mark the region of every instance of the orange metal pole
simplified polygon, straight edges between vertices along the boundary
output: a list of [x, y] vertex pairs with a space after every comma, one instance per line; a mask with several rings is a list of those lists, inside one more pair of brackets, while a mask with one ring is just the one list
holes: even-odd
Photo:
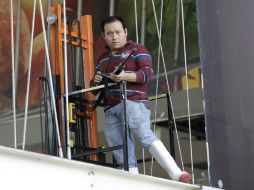
[[[90, 87], [90, 82], [93, 78], [95, 71], [94, 63], [93, 44], [92, 22], [92, 18], [90, 15], [86, 15], [81, 17], [81, 30], [83, 35], [87, 36], [87, 41], [82, 41], [82, 46], [87, 46], [87, 48], [83, 50], [84, 73], [84, 80], [85, 86], [86, 88]], [[98, 131], [97, 126], [96, 111], [92, 109], [91, 105], [86, 107], [88, 119], [89, 146], [95, 148], [99, 147], [98, 146]], [[85, 98], [89, 100], [95, 100], [95, 95], [90, 92], [85, 94]], [[97, 157], [93, 157], [93, 159], [97, 159]]]
[[[89, 14], [81, 17], [81, 34], [79, 34], [78, 27], [76, 26], [73, 27], [73, 31], [66, 31], [67, 35], [71, 35], [73, 37], [82, 41], [80, 44], [76, 41], [71, 41], [67, 40], [67, 43], [82, 48], [83, 59], [84, 71], [84, 84], [85, 88], [90, 87], [90, 82], [94, 75], [95, 70], [94, 65], [93, 42], [92, 22], [92, 18]], [[60, 77], [60, 93], [61, 95], [65, 93], [64, 91], [65, 87], [64, 82], [64, 72], [63, 41], [63, 36], [64, 30], [62, 16], [62, 7], [60, 3], [56, 6], [51, 8], [51, 12], [57, 16], [57, 26], [55, 23], [51, 27], [51, 52], [52, 56], [51, 58], [55, 68], [54, 73], [55, 75]], [[89, 147], [98, 148], [98, 138], [97, 119], [96, 112], [91, 105], [86, 105], [86, 113], [84, 114], [87, 120], [88, 132], [89, 137], [88, 141], [89, 143]], [[92, 101], [95, 100], [95, 95], [90, 92], [85, 94], [85, 99]], [[98, 155], [92, 155], [91, 158], [93, 160], [98, 160]], [[60, 98], [58, 102], [59, 103], [59, 107], [58, 113], [60, 113], [61, 107], [61, 102]], [[60, 121], [59, 120], [60, 125], [60, 129], [62, 129], [62, 122], [61, 117], [59, 117]]]
[[58, 27], [58, 52], [59, 64], [60, 80], [60, 90], [61, 94], [64, 94], [65, 85], [64, 84], [64, 68], [63, 51], [63, 37], [62, 16], [62, 8], [61, 4], [58, 4], [57, 7], [58, 12], [57, 13], [58, 23], [57, 21]]
[[[56, 74], [57, 70], [56, 72], [56, 65], [58, 65], [57, 62], [57, 58], [58, 56], [56, 54], [56, 37], [57, 29], [55, 25], [53, 25], [55, 24], [51, 25], [50, 30], [50, 41], [51, 39], [50, 46], [50, 53], [51, 51], [50, 55], [51, 61], [52, 73]], [[51, 13], [56, 15], [57, 13], [57, 9], [55, 7], [51, 7], [50, 11]]]
[[[50, 45], [51, 57], [51, 61], [52, 73], [55, 77], [56, 78], [61, 77], [60, 72], [60, 65], [62, 65], [59, 54], [59, 45], [62, 43], [59, 43], [59, 35], [58, 37], [59, 30], [58, 25], [54, 24], [52, 24], [50, 30], [51, 41]], [[63, 145], [63, 133], [62, 120], [61, 107], [62, 107], [61, 103], [61, 99], [58, 98], [56, 101], [58, 105], [57, 106], [58, 110], [57, 110], [59, 122], [59, 128], [61, 141], [62, 147]], [[58, 5], [54, 7], [51, 7], [51, 13], [57, 15], [59, 20], [59, 13], [61, 16], [61, 5], [59, 10], [59, 6]]]

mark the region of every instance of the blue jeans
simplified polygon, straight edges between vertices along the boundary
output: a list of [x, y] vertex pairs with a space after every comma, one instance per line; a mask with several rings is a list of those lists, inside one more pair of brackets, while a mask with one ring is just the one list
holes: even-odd
[[[140, 102], [136, 102], [127, 100], [126, 104], [127, 110], [127, 118], [129, 127], [128, 144], [128, 152], [129, 168], [137, 167], [137, 160], [135, 154], [135, 144], [133, 136], [138, 140], [141, 144], [143, 148], [149, 148], [154, 141], [158, 139], [153, 132], [150, 127], [150, 110], [146, 108], [144, 104]], [[123, 108], [123, 101], [115, 106], [109, 109], [105, 112], [106, 123], [105, 134], [107, 142], [110, 147], [124, 144], [123, 143], [123, 121], [124, 117]], [[118, 165], [122, 168], [124, 160], [123, 155], [123, 151], [124, 150], [121, 149], [113, 151], [114, 158], [117, 160]]]

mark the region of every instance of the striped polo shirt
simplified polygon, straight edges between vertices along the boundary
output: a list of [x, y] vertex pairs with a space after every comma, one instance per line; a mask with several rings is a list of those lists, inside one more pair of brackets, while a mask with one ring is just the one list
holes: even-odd
[[[148, 82], [153, 78], [152, 60], [150, 55], [148, 51], [144, 46], [137, 44], [130, 40], [128, 40], [125, 46], [121, 48], [112, 56], [110, 50], [106, 51], [98, 60], [96, 68], [97, 71], [101, 71], [103, 73], [112, 73], [117, 65], [123, 61], [130, 53], [134, 48], [136, 49], [126, 61], [124, 64], [124, 68], [125, 72], [134, 72], [137, 78], [136, 82], [127, 82], [127, 99], [134, 101], [143, 101], [147, 106], [148, 100], [147, 92], [148, 90]], [[109, 88], [109, 95], [104, 101], [105, 107], [111, 107], [117, 104], [121, 101], [120, 90], [119, 85]]]

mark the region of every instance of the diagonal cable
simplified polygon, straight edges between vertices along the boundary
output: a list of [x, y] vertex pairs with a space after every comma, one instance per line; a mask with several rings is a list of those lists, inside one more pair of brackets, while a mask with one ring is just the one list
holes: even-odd
[[[159, 78], [159, 77], [160, 63], [161, 50], [159, 47], [158, 49], [157, 66], [157, 70], [156, 85], [155, 106], [154, 119], [153, 130], [155, 133], [156, 125], [157, 113], [158, 101], [158, 97], [157, 99], [158, 94]], [[163, 8], [164, 4], [163, 0], [161, 0], [161, 4], [160, 19], [159, 37], [160, 38], [161, 38], [162, 24], [163, 12]], [[153, 157], [151, 161], [152, 162], [151, 165], [151, 174], [152, 176], [153, 168]]]
[[155, 20], [157, 32], [159, 44], [159, 47], [161, 51], [162, 62], [163, 64], [165, 75], [167, 86], [167, 90], [169, 95], [169, 99], [172, 109], [172, 113], [173, 121], [175, 129], [177, 140], [179, 150], [180, 158], [182, 166], [183, 171], [184, 169], [184, 168], [182, 156], [182, 152], [179, 140], [178, 131], [176, 125], [175, 117], [174, 112], [174, 110], [172, 102], [171, 94], [169, 86], [169, 82], [167, 74], [165, 61], [164, 56], [163, 50], [161, 42], [161, 39], [159, 35], [158, 23], [158, 19], [157, 19], [155, 7], [154, 2], [154, 0], [152, 0], [153, 9]]
[[187, 60], [186, 49], [186, 41], [185, 28], [184, 13], [183, 4], [183, 0], [181, 0], [181, 9], [182, 25], [183, 43], [184, 55], [185, 73], [186, 87], [187, 105], [188, 113], [188, 117], [189, 135], [190, 150], [191, 160], [191, 167], [192, 179], [192, 183], [194, 183], [194, 178], [193, 163], [193, 159], [192, 142], [192, 138], [191, 140], [192, 134], [191, 128], [190, 111], [190, 106], [189, 93], [188, 76]]
[[14, 123], [13, 127], [14, 133], [14, 147], [16, 150], [17, 146], [17, 137], [16, 120], [16, 88], [15, 76], [14, 69], [15, 71], [14, 62], [14, 33], [13, 24], [14, 26], [13, 17], [13, 13], [14, 15], [13, 8], [13, 0], [11, 0], [10, 6], [11, 20], [11, 48], [12, 54], [11, 52], [12, 66], [12, 99], [13, 115], [13, 119]]
[[47, 42], [45, 27], [44, 21], [44, 17], [42, 5], [42, 2], [43, 1], [39, 0], [40, 10], [41, 19], [43, 32], [44, 41], [46, 57], [47, 59], [46, 64], [47, 62], [47, 67], [49, 75], [49, 79], [50, 95], [51, 95], [53, 108], [54, 114], [55, 123], [57, 136], [58, 148], [60, 158], [61, 157], [63, 157], [63, 153], [61, 144], [60, 139], [59, 126], [57, 113], [56, 106], [55, 94], [54, 93], [53, 84], [50, 60], [49, 56], [49, 52]]
[[25, 111], [24, 123], [23, 136], [22, 148], [24, 151], [25, 147], [26, 137], [27, 121], [28, 105], [29, 95], [30, 83], [31, 69], [32, 61], [33, 45], [34, 28], [35, 18], [36, 8], [36, 4], [37, 0], [34, 0], [33, 14], [32, 21], [31, 37], [30, 46], [29, 60], [28, 71], [27, 85], [26, 94]]

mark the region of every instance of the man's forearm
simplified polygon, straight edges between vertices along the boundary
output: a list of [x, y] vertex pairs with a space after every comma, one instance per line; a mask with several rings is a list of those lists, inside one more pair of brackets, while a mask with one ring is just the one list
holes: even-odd
[[137, 73], [131, 72], [125, 72], [123, 78], [123, 80], [131, 82], [136, 82], [137, 79], [136, 74]]

